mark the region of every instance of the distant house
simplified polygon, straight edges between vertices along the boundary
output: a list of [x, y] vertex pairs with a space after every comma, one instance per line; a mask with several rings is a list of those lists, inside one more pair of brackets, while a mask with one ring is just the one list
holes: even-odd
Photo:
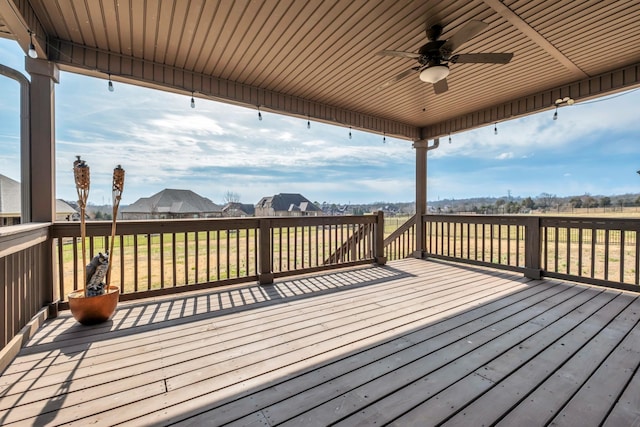
[[276, 195], [268, 197], [264, 197], [255, 205], [255, 216], [317, 216], [322, 214], [323, 211], [302, 195], [295, 193], [281, 193]]
[[220, 206], [214, 203], [209, 199], [201, 196], [190, 190], [165, 189], [148, 198], [141, 198], [129, 206], [124, 207], [120, 210], [122, 219], [164, 219], [195, 218], [222, 217], [222, 210]]
[[21, 187], [19, 182], [0, 174], [0, 225], [4, 226], [20, 224], [21, 212]]
[[255, 215], [255, 209], [254, 205], [250, 204], [245, 204], [234, 202], [230, 202], [225, 205], [222, 209], [223, 216], [230, 217], [246, 217]]
[[78, 211], [68, 203], [61, 199], [56, 199], [56, 221], [80, 221], [80, 215]]
[[[19, 182], [0, 174], [0, 226], [16, 225], [21, 223], [21, 185]], [[61, 199], [56, 199], [56, 221], [75, 220], [79, 220], [79, 215], [76, 209], [71, 206]]]

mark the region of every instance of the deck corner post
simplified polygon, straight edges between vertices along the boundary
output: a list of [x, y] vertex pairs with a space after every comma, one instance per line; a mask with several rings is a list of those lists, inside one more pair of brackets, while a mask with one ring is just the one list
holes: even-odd
[[433, 146], [429, 146], [428, 139], [422, 139], [414, 140], [413, 147], [416, 151], [415, 178], [416, 199], [415, 250], [413, 254], [414, 258], [422, 259], [426, 250], [426, 245], [423, 218], [427, 211], [427, 152], [438, 147], [439, 143], [439, 139], [435, 138]]
[[381, 265], [386, 265], [387, 259], [384, 255], [384, 215], [383, 211], [377, 211], [375, 216], [377, 216], [375, 229], [374, 248], [374, 256], [376, 264]]
[[259, 221], [259, 268], [258, 281], [260, 285], [269, 285], [274, 283], [274, 276], [271, 267], [271, 256], [272, 252], [270, 234], [271, 236], [271, 221], [267, 218], [260, 218]]
[[525, 260], [524, 273], [525, 277], [538, 280], [542, 278], [541, 259], [541, 242], [540, 221], [540, 217], [531, 217], [526, 219], [525, 226]]

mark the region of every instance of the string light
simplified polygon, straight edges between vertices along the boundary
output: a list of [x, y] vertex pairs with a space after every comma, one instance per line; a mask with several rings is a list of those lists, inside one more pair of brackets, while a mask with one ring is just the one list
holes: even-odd
[[195, 102], [194, 95], [194, 91], [192, 91], [192, 95], [190, 103], [191, 108], [195, 108]]
[[310, 117], [308, 114], [307, 129], [310, 129], [311, 125], [310, 124]]
[[28, 30], [28, 31], [30, 38], [30, 42], [28, 52], [28, 56], [34, 59], [37, 59], [38, 57], [37, 50], [36, 52], [35, 46], [33, 42], [33, 32], [30, 30]]
[[450, 145], [452, 142], [451, 133], [449, 133], [448, 141]]
[[352, 137], [352, 128], [350, 125], [349, 130], [349, 138], [351, 141]]
[[553, 120], [557, 120], [558, 116], [558, 107], [563, 104], [569, 105], [570, 106], [574, 104], [575, 100], [567, 96], [567, 97], [555, 99], [557, 100], [554, 102], [555, 108], [554, 114], [553, 116]]
[[258, 117], [259, 121], [262, 121], [262, 117], [260, 109], [260, 106], [259, 105], [257, 106], [258, 110]]
[[109, 72], [108, 77], [108, 88], [109, 92], [114, 92], [114, 88], [113, 83], [111, 79], [111, 75]]
[[383, 132], [383, 144], [386, 143], [386, 132]]
[[494, 135], [497, 135], [498, 134], [497, 125], [497, 121], [494, 125]]

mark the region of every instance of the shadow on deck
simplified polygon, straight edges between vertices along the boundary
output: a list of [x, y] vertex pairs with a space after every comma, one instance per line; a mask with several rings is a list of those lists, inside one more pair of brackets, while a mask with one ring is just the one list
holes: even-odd
[[110, 323], [92, 327], [79, 326], [67, 314], [44, 324], [0, 378], [0, 423], [4, 424], [159, 425], [367, 425], [376, 424], [417, 425], [548, 425], [630, 425], [640, 420], [640, 325], [640, 301], [637, 294], [550, 280], [532, 281], [517, 274], [441, 262], [406, 259], [381, 267], [367, 267], [284, 280], [270, 287], [248, 286], [138, 303], [122, 303]]

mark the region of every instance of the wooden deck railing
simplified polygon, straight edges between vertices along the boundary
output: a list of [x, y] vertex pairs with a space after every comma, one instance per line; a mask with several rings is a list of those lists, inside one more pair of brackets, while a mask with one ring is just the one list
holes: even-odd
[[[46, 305], [53, 302], [52, 288], [50, 279], [51, 263], [51, 253], [49, 237], [49, 230], [50, 224], [29, 224], [0, 228], [0, 351], [4, 348], [27, 324]], [[0, 361], [0, 373], [3, 368]]]
[[416, 249], [416, 227], [415, 220], [416, 216], [415, 214], [403, 224], [395, 230], [384, 240], [385, 254], [388, 261], [410, 257], [413, 255]]
[[566, 279], [600, 285], [613, 286], [638, 291], [640, 283], [640, 241], [638, 234], [640, 230], [640, 220], [632, 219], [620, 219], [553, 217], [540, 217], [542, 246], [541, 251], [541, 266], [546, 276]]
[[[132, 299], [242, 282], [257, 281], [268, 283], [276, 277], [373, 262], [382, 260], [376, 245], [383, 218], [379, 215], [332, 217], [287, 217], [153, 221], [119, 221], [112, 261], [111, 284], [121, 287], [121, 300]], [[50, 234], [55, 240], [55, 261], [58, 266], [57, 286], [63, 299], [69, 292], [83, 287], [83, 270], [78, 223], [55, 223]], [[105, 251], [109, 244], [110, 222], [88, 222], [87, 227], [87, 246], [90, 257]]]
[[426, 240], [426, 252], [429, 257], [448, 259], [461, 260], [475, 264], [489, 265], [494, 267], [512, 270], [517, 270], [525, 265], [525, 239], [526, 217], [486, 216], [465, 216], [427, 215], [422, 218], [425, 224]]
[[424, 215], [423, 219], [426, 235], [426, 256], [489, 266], [504, 269], [521, 271], [530, 277], [546, 276], [593, 284], [640, 291], [640, 240], [637, 235], [640, 230], [640, 220], [633, 219], [515, 216], [474, 216]]
[[[257, 281], [268, 283], [276, 277], [413, 256], [416, 249], [415, 221], [410, 220], [383, 240], [383, 216], [375, 215], [335, 217], [291, 217], [155, 221], [123, 221], [119, 222], [112, 262], [112, 283], [121, 287], [123, 300], [234, 283]], [[426, 215], [422, 217], [425, 234], [425, 256], [520, 271], [530, 277], [546, 276], [634, 290], [640, 290], [640, 220], [618, 219], [515, 216], [464, 216]], [[53, 225], [28, 225], [10, 228], [0, 234], [0, 267], [4, 280], [0, 288], [1, 320], [0, 341], [4, 346], [42, 306], [51, 302], [56, 293], [64, 299], [69, 292], [82, 287], [83, 268], [80, 254], [79, 227], [77, 223], [57, 223]], [[90, 222], [87, 227], [90, 256], [106, 249], [109, 243], [110, 224], [106, 222]], [[57, 272], [53, 280], [47, 279], [52, 271]]]

